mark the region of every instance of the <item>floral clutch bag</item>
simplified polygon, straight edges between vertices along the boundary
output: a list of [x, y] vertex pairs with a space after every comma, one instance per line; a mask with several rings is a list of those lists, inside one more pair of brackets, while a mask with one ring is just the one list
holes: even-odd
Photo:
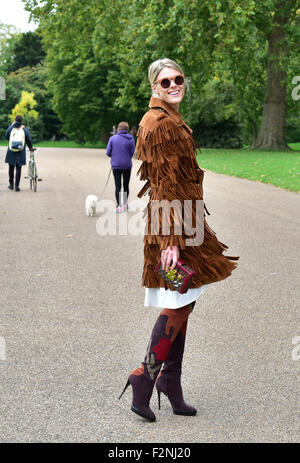
[[179, 259], [175, 268], [171, 270], [171, 269], [167, 272], [162, 269], [161, 260], [155, 269], [155, 272], [159, 274], [166, 282], [180, 293], [182, 294], [187, 292], [192, 282], [192, 278], [197, 273], [189, 267], [180, 259]]

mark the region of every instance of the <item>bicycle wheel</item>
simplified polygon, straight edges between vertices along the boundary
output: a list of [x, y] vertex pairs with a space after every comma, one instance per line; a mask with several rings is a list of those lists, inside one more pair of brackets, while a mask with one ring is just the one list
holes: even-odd
[[37, 190], [37, 178], [38, 178], [36, 166], [34, 163], [33, 176], [33, 188], [35, 193]]
[[30, 158], [28, 169], [28, 174], [30, 181], [30, 190], [34, 189], [34, 185], [35, 171], [35, 164], [33, 160], [31, 159]]

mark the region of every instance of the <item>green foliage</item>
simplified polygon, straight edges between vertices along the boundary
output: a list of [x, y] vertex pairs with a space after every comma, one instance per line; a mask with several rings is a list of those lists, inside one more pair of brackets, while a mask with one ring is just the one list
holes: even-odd
[[30, 121], [30, 130], [34, 140], [49, 139], [53, 136], [57, 136], [61, 133], [60, 128], [61, 124], [53, 110], [50, 97], [46, 85], [46, 81], [48, 77], [48, 72], [42, 64], [33, 68], [27, 67], [12, 72], [6, 76], [6, 100], [0, 102], [1, 111], [0, 114], [0, 134], [4, 135], [5, 131], [11, 122], [9, 115], [14, 107], [21, 98], [22, 91], [33, 92], [37, 103], [35, 108], [39, 115], [38, 119]]
[[33, 67], [40, 63], [44, 60], [45, 54], [42, 48], [41, 38], [37, 32], [32, 32], [30, 31], [25, 33], [19, 34], [15, 37], [11, 45], [10, 50], [10, 58], [7, 64], [5, 69], [8, 74], [18, 69], [23, 68], [28, 66]]
[[6, 80], [6, 100], [0, 100], [0, 109], [1, 107], [0, 116], [0, 138], [4, 137], [5, 132], [11, 121], [9, 116], [12, 109], [15, 105], [19, 99], [22, 91], [18, 86], [18, 82], [14, 82], [12, 78], [8, 77]]
[[135, 111], [147, 108], [150, 93], [150, 87], [147, 78], [147, 70], [150, 63], [155, 60], [166, 56], [182, 64], [191, 83], [190, 93], [191, 97], [182, 104], [181, 111], [189, 123], [196, 121], [199, 113], [197, 105], [203, 83], [207, 80], [209, 69], [209, 56], [213, 48], [213, 40], [211, 30], [215, 27], [209, 20], [208, 2], [171, 0], [151, 1], [147, 0], [133, 1], [128, 0], [124, 2], [116, 1], [113, 5], [108, 1], [104, 1], [105, 7], [99, 20], [94, 34], [95, 54], [100, 57], [111, 55], [119, 68], [123, 81], [119, 80], [117, 104]]
[[36, 128], [36, 140], [46, 140], [54, 137], [59, 138], [62, 134], [62, 125], [57, 115], [54, 111], [51, 96], [48, 89], [48, 70], [44, 64], [40, 64], [31, 69], [30, 79], [32, 91], [34, 91], [37, 104], [36, 108], [39, 113], [38, 124]]
[[45, 67], [42, 62], [45, 55], [41, 47], [41, 39], [38, 32], [34, 32], [20, 33], [15, 27], [0, 24], [0, 75], [5, 78], [6, 90], [6, 100], [0, 100], [0, 133], [4, 134], [5, 130], [11, 122], [9, 115], [11, 114], [12, 110], [19, 101], [23, 91], [30, 92], [35, 94], [36, 105], [35, 109], [39, 114], [38, 119], [30, 119], [30, 129], [35, 140], [45, 138], [49, 138], [60, 133], [60, 128], [61, 124], [58, 119], [52, 108], [51, 98], [47, 89], [47, 82], [48, 76]]
[[[54, 108], [62, 121], [64, 130], [67, 135], [80, 141], [99, 139], [101, 134], [110, 132], [111, 125], [123, 118], [135, 126], [146, 109], [151, 91], [147, 78], [147, 68], [153, 60], [167, 56], [181, 64], [190, 83], [189, 91], [180, 109], [186, 121], [193, 127], [204, 127], [209, 133], [208, 138], [214, 143], [220, 143], [220, 137], [210, 135], [219, 128], [229, 130], [225, 145], [252, 141], [253, 134], [261, 123], [266, 92], [268, 58], [268, 37], [278, 27], [282, 18], [290, 18], [284, 26], [285, 34], [281, 44], [281, 53], [278, 65], [287, 71], [289, 93], [292, 77], [297, 74], [299, 46], [299, 1], [293, 0], [229, 0], [117, 0], [91, 0], [84, 2], [77, 0], [24, 0], [27, 8], [38, 22], [47, 56], [46, 67], [48, 74], [47, 87], [53, 96]], [[299, 109], [287, 94], [287, 124], [297, 130], [300, 124]]]
[[31, 121], [37, 119], [39, 114], [38, 113], [34, 108], [36, 105], [36, 100], [34, 99], [34, 95], [33, 91], [32, 93], [26, 91], [22, 91], [21, 98], [19, 102], [17, 103], [13, 109], [10, 117], [12, 122], [14, 121], [17, 115], [18, 115], [22, 116], [26, 125], [29, 126]]
[[45, 56], [45, 52], [42, 49], [41, 38], [38, 32], [31, 32], [21, 33], [13, 26], [5, 25], [0, 22], [0, 73], [2, 76], [7, 75], [21, 68], [28, 67], [33, 67], [42, 62]]
[[240, 133], [241, 133], [240, 128], [232, 119], [227, 121], [223, 121], [215, 124], [207, 125], [202, 121], [194, 126], [194, 135], [200, 147], [211, 148], [217, 148], [236, 149], [241, 148], [243, 144]]
[[119, 71], [116, 65], [110, 60], [102, 60], [95, 56], [93, 49], [93, 35], [96, 25], [97, 18], [101, 15], [102, 7], [100, 2], [92, 1], [86, 4], [76, 0], [70, 0], [67, 2], [59, 1], [55, 3], [50, 1], [45, 3], [44, 7], [39, 11], [40, 27], [43, 35], [44, 47], [48, 50], [46, 64], [48, 75], [47, 86], [53, 96], [53, 106], [62, 121], [64, 132], [71, 138], [80, 142], [91, 141], [97, 141], [104, 132], [109, 133], [113, 124], [124, 118], [130, 122], [130, 112], [119, 109], [114, 103], [116, 96], [116, 90], [112, 85], [114, 78]]
[[4, 24], [0, 21], [0, 74], [2, 77], [6, 75], [10, 62], [12, 55], [12, 51], [13, 47], [19, 36], [20, 32], [13, 26]]

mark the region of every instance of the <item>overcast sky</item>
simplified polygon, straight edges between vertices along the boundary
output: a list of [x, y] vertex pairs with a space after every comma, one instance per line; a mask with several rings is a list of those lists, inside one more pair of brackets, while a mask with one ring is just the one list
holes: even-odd
[[6, 24], [13, 25], [17, 28], [23, 32], [29, 31], [30, 30], [34, 30], [37, 26], [33, 23], [29, 23], [29, 13], [25, 11], [23, 2], [20, 0], [0, 0], [0, 21]]

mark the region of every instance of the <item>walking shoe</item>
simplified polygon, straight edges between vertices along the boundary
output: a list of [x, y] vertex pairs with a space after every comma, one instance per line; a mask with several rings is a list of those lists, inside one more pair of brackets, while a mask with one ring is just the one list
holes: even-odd
[[9, 189], [13, 190], [14, 189], [14, 185], [10, 183], [8, 186], [8, 190]]
[[116, 213], [120, 213], [123, 212], [122, 209], [122, 207], [120, 206], [116, 206]]

